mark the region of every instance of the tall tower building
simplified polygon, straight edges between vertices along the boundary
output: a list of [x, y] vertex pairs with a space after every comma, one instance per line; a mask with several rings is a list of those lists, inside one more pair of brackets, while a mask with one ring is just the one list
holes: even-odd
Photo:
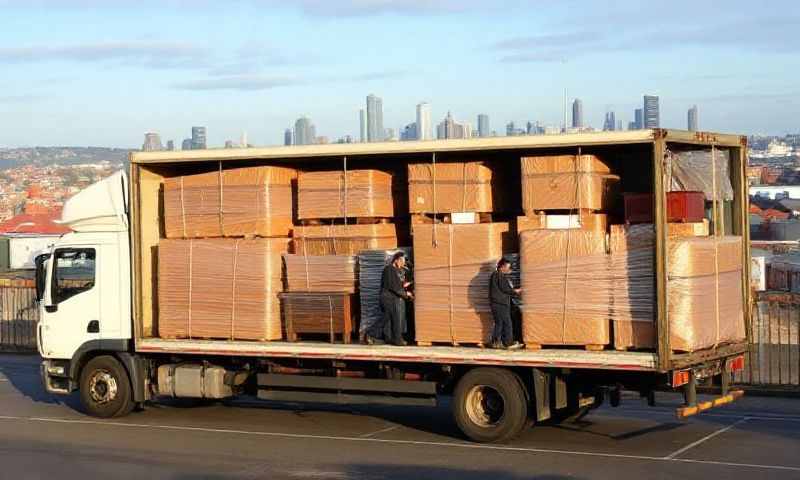
[[572, 128], [580, 129], [584, 127], [583, 118], [583, 110], [582, 101], [576, 98], [573, 102], [572, 107]]
[[192, 149], [198, 150], [199, 149], [207, 149], [207, 135], [206, 127], [200, 126], [196, 126], [191, 128], [191, 135]]
[[248, 143], [248, 136], [246, 131], [243, 131], [240, 137], [240, 142], [239, 144], [241, 148], [247, 148], [249, 144]]
[[603, 129], [605, 131], [614, 131], [616, 128], [616, 120], [614, 111], [610, 111], [605, 113], [605, 119]]
[[489, 116], [486, 114], [478, 114], [478, 137], [489, 137], [491, 133], [490, 126]]
[[367, 138], [368, 142], [378, 142], [384, 139], [385, 130], [383, 124], [382, 99], [372, 94], [371, 94], [366, 97], [367, 110]]
[[431, 107], [429, 103], [425, 102], [421, 102], [416, 107], [416, 140], [429, 140], [433, 139], [433, 127], [431, 119]]
[[660, 128], [659, 96], [644, 95], [643, 100], [643, 108], [644, 128]]
[[316, 143], [316, 132], [315, 127], [309, 118], [304, 116], [296, 120], [294, 130], [294, 145], [308, 145]]
[[144, 142], [142, 148], [143, 151], [158, 151], [163, 150], [162, 142], [158, 133], [152, 132], [147, 132], [144, 136]]
[[687, 111], [687, 129], [690, 131], [698, 131], [698, 110], [696, 105], [694, 105]]
[[172, 140], [168, 140], [166, 144], [166, 149], [169, 151], [174, 151], [175, 149], [174, 141]]
[[472, 137], [472, 129], [470, 123], [460, 123], [455, 121], [450, 112], [448, 112], [446, 118], [437, 125], [437, 138], [442, 139], [464, 139]]
[[364, 144], [367, 140], [367, 124], [366, 113], [364, 109], [359, 109], [359, 124], [360, 132], [359, 141]]
[[184, 138], [181, 144], [181, 149], [184, 150], [191, 150], [192, 148], [192, 142], [191, 138]]
[[634, 125], [636, 130], [643, 129], [644, 127], [643, 109], [635, 109], [634, 120]]
[[287, 128], [284, 132], [284, 144], [285, 146], [289, 146], [293, 145], [293, 133], [291, 128]]

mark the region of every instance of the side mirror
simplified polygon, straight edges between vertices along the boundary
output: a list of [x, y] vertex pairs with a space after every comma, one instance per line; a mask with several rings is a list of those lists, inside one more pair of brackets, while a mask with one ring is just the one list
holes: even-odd
[[36, 299], [39, 303], [43, 299], [46, 283], [46, 269], [47, 261], [50, 257], [50, 253], [46, 254], [41, 254], [36, 256], [35, 261], [35, 268], [36, 266], [35, 275]]

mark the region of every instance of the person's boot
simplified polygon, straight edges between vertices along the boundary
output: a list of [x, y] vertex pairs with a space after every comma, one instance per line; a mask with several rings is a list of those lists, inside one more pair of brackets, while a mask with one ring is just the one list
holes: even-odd
[[506, 346], [505, 348], [508, 350], [515, 350], [520, 349], [524, 347], [524, 345], [516, 341], [511, 344]]

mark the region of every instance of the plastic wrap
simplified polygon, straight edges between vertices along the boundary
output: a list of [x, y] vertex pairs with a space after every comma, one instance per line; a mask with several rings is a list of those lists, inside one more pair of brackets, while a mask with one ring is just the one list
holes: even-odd
[[288, 249], [288, 239], [169, 239], [161, 240], [158, 253], [158, 333], [163, 338], [212, 338], [246, 340], [274, 340], [282, 338], [278, 293], [282, 291], [281, 256]]
[[409, 257], [411, 253], [411, 248], [402, 248], [387, 250], [363, 250], [358, 254], [359, 274], [360, 318], [359, 332], [368, 334], [373, 337], [381, 338], [383, 330], [378, 330], [377, 326], [382, 325], [383, 312], [380, 303], [380, 298], [382, 275], [384, 267], [389, 264], [393, 255], [399, 251], [403, 251]]
[[593, 155], [523, 157], [521, 161], [523, 209], [528, 216], [542, 210], [555, 210], [578, 209], [602, 210], [607, 208], [611, 198], [612, 189], [617, 185], [619, 177], [610, 174], [609, 166]]
[[352, 330], [352, 295], [345, 293], [326, 293], [288, 292], [280, 295], [283, 306], [284, 316], [288, 341], [297, 341], [297, 335], [314, 334], [327, 334], [333, 343], [335, 335], [342, 335], [343, 343], [349, 343]]
[[490, 341], [493, 325], [493, 319], [490, 308], [488, 288], [489, 278], [510, 240], [509, 223], [487, 223], [483, 224], [460, 225], [444, 224], [415, 226], [414, 235], [415, 324], [416, 340], [420, 342], [485, 343]]
[[295, 169], [268, 166], [231, 169], [194, 175], [166, 178], [164, 182], [164, 225], [166, 238], [191, 238], [257, 236], [269, 237], [288, 236], [292, 229], [292, 180], [297, 177]]
[[353, 217], [393, 217], [392, 174], [377, 170], [349, 170], [347, 172], [339, 171], [301, 172], [298, 178], [298, 219], [315, 219]]
[[[697, 150], [677, 152], [667, 151], [667, 163], [668, 184], [671, 191], [701, 191], [705, 193], [706, 200], [711, 201], [716, 197], [717, 200], [731, 201], [734, 197], [729, 168], [730, 158], [728, 150], [715, 149], [714, 163], [716, 170], [716, 176], [712, 167], [712, 157], [711, 150]], [[717, 195], [714, 195], [714, 187], [716, 183]]]
[[350, 224], [342, 225], [296, 226], [293, 232], [293, 244], [295, 253], [305, 255], [358, 255], [360, 251], [374, 249], [387, 249], [396, 248], [398, 244], [396, 226], [393, 224]]
[[313, 256], [286, 254], [284, 258], [286, 269], [286, 284], [288, 292], [343, 292], [354, 293], [357, 288], [357, 257], [346, 255], [335, 255]]
[[466, 162], [450, 163], [443, 163], [408, 164], [409, 196], [409, 212], [414, 213], [442, 213], [503, 211], [505, 206], [504, 196], [493, 198], [493, 185], [495, 181], [495, 174], [486, 162]]
[[520, 253], [522, 289], [522, 330], [524, 343], [544, 345], [604, 345], [609, 343], [609, 289], [613, 286], [608, 274], [608, 264], [606, 252], [606, 237], [604, 233], [574, 229], [562, 230], [530, 230], [520, 233]]
[[709, 222], [706, 218], [699, 222], [677, 223], [668, 223], [668, 235], [676, 237], [689, 237], [696, 236], [700, 237], [709, 236], [710, 231], [709, 226]]
[[517, 217], [517, 232], [534, 229], [555, 229], [576, 228], [604, 233], [607, 228], [607, 214], [585, 213], [572, 215], [556, 215], [538, 214]]

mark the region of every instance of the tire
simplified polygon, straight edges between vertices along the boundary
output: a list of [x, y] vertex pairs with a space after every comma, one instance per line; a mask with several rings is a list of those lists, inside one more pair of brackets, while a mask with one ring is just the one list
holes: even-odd
[[104, 418], [120, 417], [131, 413], [135, 406], [132, 396], [132, 389], [128, 374], [123, 365], [112, 356], [104, 355], [93, 358], [83, 368], [80, 374], [80, 394], [81, 402], [87, 414], [97, 417]]
[[452, 408], [455, 422], [464, 434], [471, 440], [482, 443], [494, 443], [508, 441], [521, 432], [529, 420], [527, 400], [521, 382], [515, 374], [507, 370], [499, 368], [477, 368], [470, 371], [459, 380], [455, 388]]

